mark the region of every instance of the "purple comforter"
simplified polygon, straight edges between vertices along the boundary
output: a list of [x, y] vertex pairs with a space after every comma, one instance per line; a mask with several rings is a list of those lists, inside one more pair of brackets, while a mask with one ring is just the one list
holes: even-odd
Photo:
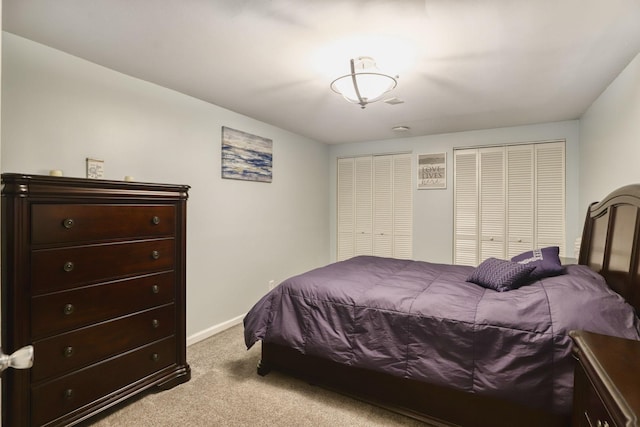
[[569, 413], [574, 374], [569, 330], [578, 329], [639, 340], [637, 319], [632, 308], [617, 294], [609, 289], [601, 276], [582, 265], [568, 265], [564, 275], [539, 280], [516, 290], [499, 293], [465, 281], [474, 267], [448, 265], [365, 256], [361, 256], [313, 270], [286, 280], [257, 303], [244, 319], [246, 345], [249, 349], [258, 340], [289, 346], [305, 354], [319, 356], [348, 365], [366, 368], [471, 392], [490, 395], [558, 413]]

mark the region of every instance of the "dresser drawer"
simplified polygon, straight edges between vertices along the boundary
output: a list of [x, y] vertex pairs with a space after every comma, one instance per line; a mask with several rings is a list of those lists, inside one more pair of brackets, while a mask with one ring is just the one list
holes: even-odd
[[640, 358], [640, 341], [604, 335], [586, 331], [571, 331], [570, 335], [574, 343], [573, 352], [578, 361], [575, 369], [572, 422], [572, 427], [608, 427], [637, 426], [640, 412], [640, 370], [637, 365]]
[[37, 296], [32, 298], [31, 307], [31, 325], [33, 338], [38, 339], [56, 332], [63, 332], [130, 313], [172, 302], [175, 296], [175, 276], [174, 271], [127, 279], [71, 290]]
[[[583, 417], [581, 425], [587, 427], [616, 427], [601, 398], [593, 386], [586, 377], [584, 383], [586, 385], [583, 398], [584, 400], [583, 407], [579, 408], [580, 416]], [[579, 375], [577, 371], [575, 375]], [[585, 375], [583, 372], [581, 375]]]
[[133, 242], [80, 246], [68, 248], [38, 250], [32, 251], [32, 291], [34, 295], [65, 289], [71, 289], [84, 284], [95, 283], [106, 280], [146, 273], [174, 269], [175, 243], [173, 238]]
[[108, 399], [111, 394], [162, 369], [170, 366], [176, 363], [176, 345], [174, 336], [166, 339], [153, 343], [60, 378], [32, 387], [32, 425], [44, 425], [85, 405], [99, 403], [99, 399]]
[[33, 342], [35, 358], [32, 370], [32, 380], [36, 382], [66, 372], [82, 367], [117, 354], [165, 337], [175, 333], [174, 326], [175, 309], [172, 303], [171, 304], [69, 332]]
[[33, 245], [104, 240], [112, 240], [125, 238], [169, 236], [175, 234], [175, 208], [171, 205], [109, 205], [79, 204], [34, 204], [31, 209], [32, 221], [31, 241]]
[[594, 389], [589, 389], [588, 404], [583, 413], [586, 422], [585, 426], [612, 427], [616, 427], [616, 424], [613, 422], [611, 417]]

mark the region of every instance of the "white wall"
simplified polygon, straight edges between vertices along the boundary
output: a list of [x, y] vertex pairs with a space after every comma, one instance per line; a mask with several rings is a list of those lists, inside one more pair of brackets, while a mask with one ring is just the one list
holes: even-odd
[[591, 202], [599, 200], [620, 186], [640, 182], [640, 55], [639, 53], [592, 105], [580, 120], [580, 174], [581, 178], [580, 205], [584, 210]]
[[[139, 181], [191, 185], [188, 207], [187, 260], [187, 336], [201, 336], [224, 322], [242, 315], [267, 291], [269, 279], [280, 281], [291, 275], [329, 262], [328, 146], [188, 96], [136, 79], [8, 33], [4, 33], [2, 99], [3, 112], [2, 123], [1, 171], [45, 175], [52, 169], [62, 169], [66, 176], [84, 177], [86, 156], [105, 160], [105, 178], [118, 180], [129, 174]], [[273, 183], [221, 180], [221, 126], [226, 126], [273, 139]]]
[[[584, 212], [578, 210], [578, 162], [579, 140], [577, 120], [545, 124], [455, 133], [334, 146], [330, 147], [331, 169], [331, 260], [335, 259], [336, 240], [335, 170], [337, 158], [356, 155], [401, 152], [412, 152], [414, 159], [414, 172], [416, 168], [417, 154], [447, 152], [447, 188], [442, 190], [414, 190], [414, 208], [413, 214], [414, 228], [413, 258], [438, 263], [452, 263], [453, 256], [453, 149], [461, 147], [555, 140], [566, 140], [566, 216], [567, 220], [566, 239], [567, 256], [573, 256], [573, 241], [581, 234], [584, 217]], [[416, 178], [414, 173], [414, 189]]]

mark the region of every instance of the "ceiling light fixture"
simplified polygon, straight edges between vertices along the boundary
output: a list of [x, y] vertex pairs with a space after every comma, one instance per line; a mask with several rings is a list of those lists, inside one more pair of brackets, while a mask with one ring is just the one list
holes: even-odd
[[333, 91], [342, 95], [348, 102], [359, 104], [363, 110], [367, 104], [374, 102], [380, 99], [383, 95], [396, 87], [398, 76], [394, 77], [381, 73], [377, 67], [373, 58], [365, 56], [350, 60], [350, 65], [351, 73], [340, 77], [334, 80], [330, 86]]

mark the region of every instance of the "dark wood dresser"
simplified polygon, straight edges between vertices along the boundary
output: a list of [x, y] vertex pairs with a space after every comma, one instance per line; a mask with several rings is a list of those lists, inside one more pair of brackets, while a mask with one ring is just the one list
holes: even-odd
[[5, 370], [2, 380], [2, 426], [52, 426], [73, 425], [150, 387], [169, 388], [190, 379], [190, 369], [186, 360], [185, 300], [186, 205], [189, 187], [185, 186], [15, 174], [2, 174], [2, 349], [7, 354], [29, 344], [34, 347], [34, 365], [30, 370]]
[[574, 387], [574, 398], [572, 422], [573, 427], [611, 427], [638, 426], [640, 411], [640, 342], [582, 331], [572, 331], [570, 334], [574, 342], [574, 354], [578, 361], [575, 372]]

